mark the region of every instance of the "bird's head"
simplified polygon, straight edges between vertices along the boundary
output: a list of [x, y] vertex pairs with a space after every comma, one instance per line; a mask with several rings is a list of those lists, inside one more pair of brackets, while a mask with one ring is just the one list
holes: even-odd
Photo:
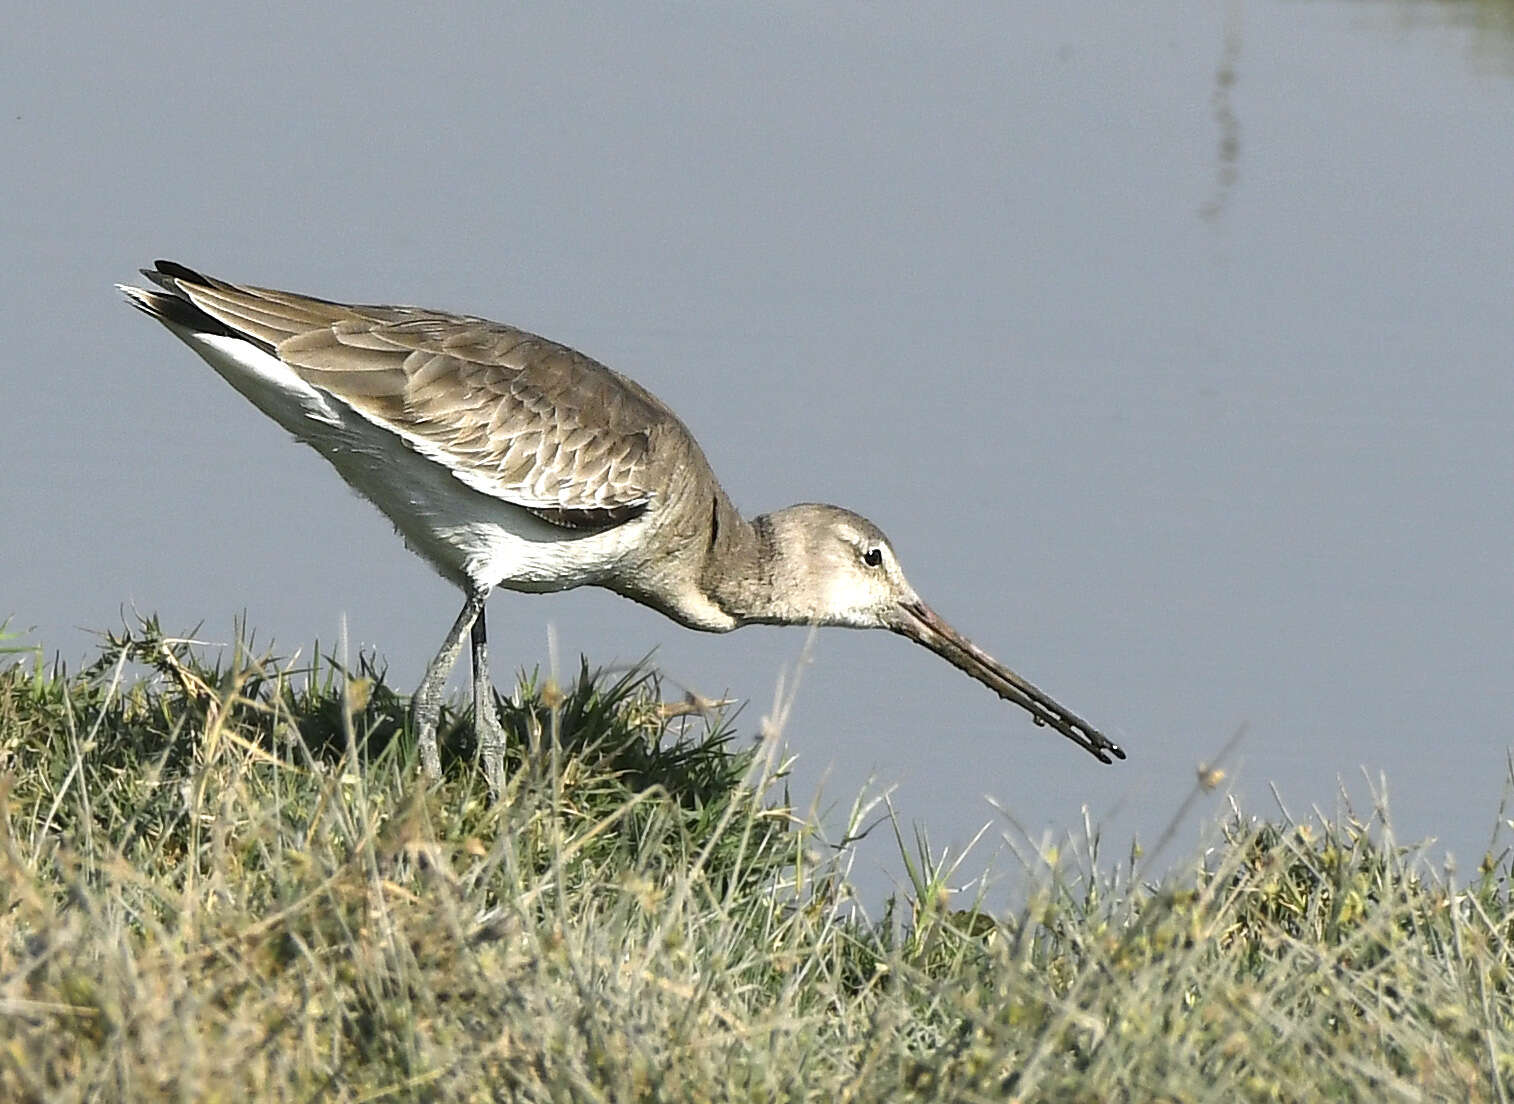
[[919, 597], [907, 580], [889, 540], [877, 526], [854, 512], [826, 504], [801, 504], [766, 515], [760, 521], [770, 531], [773, 549], [769, 563], [772, 573], [768, 615], [760, 619], [784, 623], [888, 629], [926, 647], [998, 694], [1030, 712], [1037, 723], [1051, 726], [1105, 763], [1126, 755], [1116, 744], [960, 634]]
[[893, 628], [902, 604], [920, 601], [905, 577], [889, 540], [876, 525], [856, 513], [831, 505], [805, 503], [772, 513], [762, 519], [770, 530], [775, 551], [773, 599], [778, 620], [796, 624], [806, 623], [861, 628]]

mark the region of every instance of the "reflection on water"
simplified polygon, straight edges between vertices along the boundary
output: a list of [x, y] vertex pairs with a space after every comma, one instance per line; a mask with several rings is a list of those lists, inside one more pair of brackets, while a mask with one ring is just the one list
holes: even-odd
[[[1514, 76], [1514, 0], [1390, 0], [1357, 0], [1369, 15], [1368, 26], [1410, 31], [1423, 27], [1464, 29], [1468, 35], [1468, 55], [1477, 67]], [[1214, 73], [1210, 104], [1219, 132], [1213, 185], [1198, 211], [1204, 220], [1216, 223], [1224, 214], [1239, 179], [1240, 126], [1233, 102], [1233, 93], [1238, 81], [1244, 29], [1244, 0], [1227, 0], [1223, 25], [1220, 57]]]
[[1468, 32], [1468, 55], [1475, 66], [1514, 76], [1514, 0], [1398, 0], [1386, 5], [1377, 0], [1360, 5], [1365, 9], [1382, 15], [1372, 23], [1399, 29], [1412, 29], [1424, 26], [1461, 28]]
[[1215, 181], [1209, 196], [1200, 207], [1200, 215], [1207, 220], [1217, 220], [1223, 213], [1238, 179], [1240, 143], [1240, 127], [1232, 102], [1232, 90], [1236, 83], [1242, 44], [1243, 16], [1242, 0], [1228, 0], [1225, 17], [1221, 55], [1215, 74], [1211, 101], [1214, 117], [1219, 126], [1220, 134]]

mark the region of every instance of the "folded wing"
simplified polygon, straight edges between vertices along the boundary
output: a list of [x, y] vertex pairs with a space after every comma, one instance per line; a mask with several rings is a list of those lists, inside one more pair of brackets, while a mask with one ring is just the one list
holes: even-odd
[[256, 343], [288, 364], [302, 379], [395, 434], [477, 491], [517, 504], [551, 523], [574, 529], [597, 529], [621, 523], [642, 513], [653, 497], [645, 477], [658, 430], [678, 424], [654, 397], [626, 378], [574, 350], [513, 327], [477, 318], [400, 306], [347, 305], [282, 291], [226, 283], [166, 261], [143, 274], [238, 336]]

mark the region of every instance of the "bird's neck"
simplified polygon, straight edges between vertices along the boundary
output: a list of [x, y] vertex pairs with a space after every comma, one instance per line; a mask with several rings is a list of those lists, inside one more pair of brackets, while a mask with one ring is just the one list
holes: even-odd
[[713, 509], [714, 529], [701, 580], [702, 588], [712, 601], [738, 624], [791, 624], [808, 620], [797, 611], [789, 609], [784, 597], [793, 591], [786, 583], [789, 565], [783, 525], [775, 523], [775, 515], [762, 515], [746, 521], [723, 494], [718, 497]]

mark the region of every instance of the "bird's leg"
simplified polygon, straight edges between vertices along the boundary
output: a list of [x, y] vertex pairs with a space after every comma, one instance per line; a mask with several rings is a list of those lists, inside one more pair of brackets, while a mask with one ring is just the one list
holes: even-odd
[[439, 779], [441, 772], [437, 743], [437, 728], [445, 683], [461, 649], [464, 634], [473, 626], [482, 613], [486, 595], [478, 593], [470, 588], [467, 592], [464, 606], [435, 656], [428, 666], [419, 686], [412, 697], [410, 715], [412, 732], [416, 733], [418, 753], [425, 773], [432, 779]]
[[503, 759], [505, 744], [505, 735], [495, 707], [494, 693], [488, 670], [485, 614], [481, 606], [472, 628], [472, 656], [475, 727], [481, 750], [487, 782], [492, 796], [497, 800], [504, 791]]

